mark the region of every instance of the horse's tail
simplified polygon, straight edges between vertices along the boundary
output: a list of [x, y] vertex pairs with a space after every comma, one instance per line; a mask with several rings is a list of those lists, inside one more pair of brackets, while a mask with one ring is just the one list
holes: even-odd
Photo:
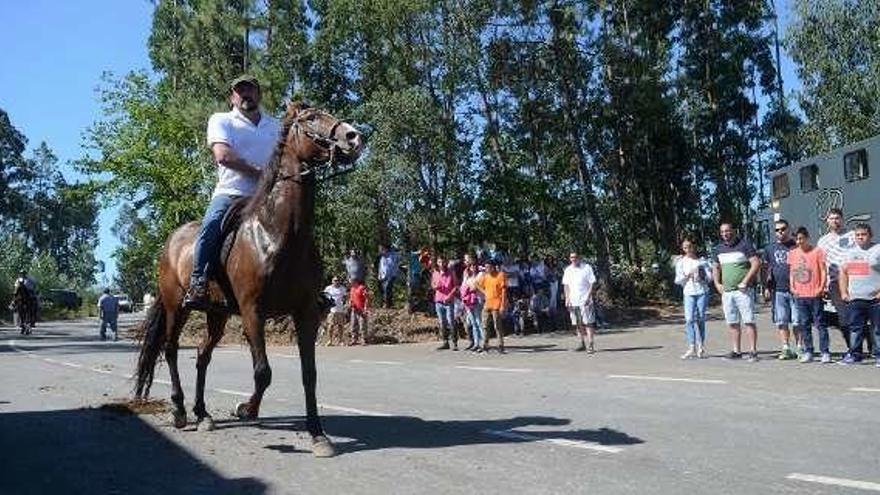
[[147, 398], [153, 380], [154, 370], [165, 343], [166, 337], [166, 315], [160, 294], [148, 311], [147, 317], [143, 324], [143, 338], [135, 376], [136, 380], [135, 395], [139, 398]]

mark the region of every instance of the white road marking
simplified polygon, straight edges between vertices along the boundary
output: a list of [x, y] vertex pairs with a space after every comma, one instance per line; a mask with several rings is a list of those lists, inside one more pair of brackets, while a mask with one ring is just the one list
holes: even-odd
[[524, 368], [511, 368], [489, 367], [469, 366], [459, 365], [454, 368], [461, 369], [477, 371], [494, 371], [505, 372], [524, 373], [528, 373], [533, 371], [532, 369]]
[[60, 362], [61, 365], [76, 368], [83, 368], [83, 366], [79, 364], [75, 363], [67, 362]]
[[244, 397], [250, 397], [251, 394], [246, 393], [228, 389], [218, 388], [213, 388], [212, 390], [216, 392], [232, 395]]
[[880, 393], [880, 388], [872, 388], [858, 387], [854, 387], [849, 389], [850, 391], [859, 392]]
[[347, 361], [351, 363], [368, 364], [391, 365], [403, 365], [403, 362], [391, 361], [370, 360], [352, 359], [352, 360]]
[[321, 408], [338, 411], [368, 416], [385, 417], [389, 417], [394, 416], [393, 414], [381, 412], [365, 410], [333, 405], [324, 403], [318, 404]]
[[167, 385], [171, 385], [171, 383], [170, 381], [156, 378], [155, 377], [153, 381], [161, 384]]
[[113, 373], [112, 371], [99, 368], [90, 368], [91, 371], [103, 374], [113, 375]]
[[482, 430], [482, 433], [494, 436], [511, 439], [530, 441], [541, 443], [548, 443], [554, 445], [616, 454], [622, 452], [623, 448], [619, 447], [604, 445], [592, 442], [559, 438], [543, 438], [525, 433], [506, 430]]
[[880, 491], [880, 483], [829, 477], [805, 474], [797, 473], [793, 473], [786, 476], [787, 479], [829, 485], [873, 491]]
[[723, 380], [707, 379], [694, 379], [688, 378], [666, 377], [660, 376], [638, 375], [621, 375], [613, 374], [611, 375], [607, 375], [608, 378], [619, 379], [645, 380], [656, 381], [682, 382], [691, 383], [718, 384], [726, 384], [727, 382]]

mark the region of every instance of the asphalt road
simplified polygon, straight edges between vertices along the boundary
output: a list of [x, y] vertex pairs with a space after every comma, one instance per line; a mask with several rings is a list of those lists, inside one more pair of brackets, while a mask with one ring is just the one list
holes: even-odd
[[[219, 347], [208, 373], [208, 406], [218, 423], [217, 431], [175, 430], [166, 415], [124, 415], [100, 406], [130, 396], [136, 347], [132, 342], [99, 342], [95, 321], [43, 323], [27, 338], [0, 327], [0, 494], [84, 493], [242, 494], [373, 493], [636, 493], [659, 494], [868, 493], [880, 491], [880, 370], [872, 365], [847, 366], [777, 362], [769, 352], [775, 347], [768, 323], [762, 319], [760, 329], [764, 359], [756, 364], [719, 358], [727, 348], [723, 325], [716, 321], [709, 325], [710, 359], [681, 361], [684, 336], [679, 324], [613, 329], [597, 336], [598, 354], [573, 353], [574, 337], [562, 334], [511, 339], [507, 356], [434, 350], [434, 344], [319, 349], [319, 398], [325, 428], [340, 452], [334, 459], [313, 458], [303, 424], [303, 399], [295, 347], [272, 348], [270, 358], [274, 376], [258, 422], [242, 423], [229, 418], [229, 411], [252, 390], [250, 357], [245, 347]], [[180, 357], [188, 408], [192, 408], [195, 349], [187, 348]], [[152, 396], [168, 398], [167, 367], [158, 368]], [[842, 348], [838, 335], [834, 335], [834, 349]]]

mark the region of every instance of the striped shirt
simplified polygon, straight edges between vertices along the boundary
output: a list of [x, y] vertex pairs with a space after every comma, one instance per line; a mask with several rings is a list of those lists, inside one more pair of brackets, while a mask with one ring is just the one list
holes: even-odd
[[839, 234], [832, 232], [828, 232], [818, 240], [817, 247], [821, 248], [826, 254], [826, 263], [828, 271], [828, 281], [831, 283], [838, 281], [839, 270], [846, 257], [848, 250], [855, 246], [854, 233], [850, 232]]
[[[726, 291], [733, 291], [738, 289], [738, 285], [744, 280], [751, 268], [751, 258], [756, 257], [757, 253], [753, 246], [746, 239], [737, 239], [731, 244], [727, 244], [723, 242], [717, 246], [713, 255], [713, 261], [719, 268], [721, 275], [721, 283]], [[750, 280], [750, 285], [754, 284], [755, 280]]]

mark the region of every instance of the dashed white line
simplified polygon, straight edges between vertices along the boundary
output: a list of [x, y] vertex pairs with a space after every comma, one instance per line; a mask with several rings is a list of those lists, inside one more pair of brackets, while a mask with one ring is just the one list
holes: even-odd
[[461, 369], [477, 371], [494, 371], [503, 372], [524, 373], [528, 373], [534, 370], [527, 368], [511, 368], [491, 367], [469, 366], [459, 365], [454, 368]]
[[91, 371], [103, 374], [113, 375], [113, 372], [109, 370], [98, 368], [90, 368]]
[[873, 388], [857, 387], [853, 387], [848, 390], [852, 391], [857, 392], [880, 393], [880, 388]]
[[392, 361], [370, 360], [353, 359], [347, 361], [351, 363], [366, 364], [392, 365], [391, 366], [406, 364], [405, 363], [396, 361]]
[[230, 395], [232, 395], [244, 397], [250, 397], [251, 394], [246, 393], [228, 389], [220, 388], [213, 388], [214, 391]]
[[560, 446], [590, 450], [608, 453], [620, 453], [623, 449], [619, 447], [604, 445], [593, 442], [560, 438], [543, 438], [525, 433], [507, 430], [482, 430], [482, 433], [503, 438], [546, 443]]
[[678, 378], [676, 377], [652, 376], [646, 375], [624, 375], [612, 374], [607, 376], [608, 378], [617, 379], [645, 380], [654, 381], [682, 382], [691, 383], [716, 384], [726, 384], [727, 382], [723, 380], [707, 379]]
[[334, 405], [323, 403], [319, 405], [321, 408], [350, 413], [363, 415], [367, 416], [386, 417], [390, 417], [395, 415], [389, 413], [365, 410]]
[[787, 479], [829, 485], [873, 491], [880, 491], [880, 483], [822, 476], [797, 473], [793, 473], [786, 476]]

